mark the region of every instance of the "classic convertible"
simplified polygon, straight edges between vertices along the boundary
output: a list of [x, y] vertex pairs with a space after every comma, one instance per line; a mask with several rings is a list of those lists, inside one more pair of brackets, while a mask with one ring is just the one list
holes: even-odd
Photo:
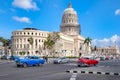
[[89, 66], [94, 65], [94, 66], [98, 64], [98, 60], [96, 60], [92, 57], [88, 56], [87, 57], [83, 57], [79, 58], [77, 62], [78, 66], [78, 67], [83, 66]]
[[15, 61], [17, 66], [18, 67], [22, 66], [22, 67], [35, 66], [40, 66], [44, 64], [45, 62], [45, 60], [36, 56], [26, 56], [26, 57], [22, 59], [18, 59]]

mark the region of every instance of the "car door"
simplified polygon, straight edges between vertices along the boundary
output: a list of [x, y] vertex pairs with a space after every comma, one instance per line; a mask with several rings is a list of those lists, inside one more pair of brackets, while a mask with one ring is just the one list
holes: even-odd
[[66, 62], [66, 58], [61, 58], [63, 64], [64, 63]]
[[93, 59], [92, 58], [88, 58], [88, 61], [89, 65], [93, 64]]
[[35, 61], [33, 56], [31, 56], [29, 60], [29, 64], [32, 66], [33, 65], [35, 65]]
[[91, 65], [94, 65], [96, 63], [94, 59], [92, 57], [91, 61]]
[[33, 61], [34, 66], [35, 65], [39, 63], [39, 60], [37, 56], [34, 56]]
[[35, 65], [40, 63], [40, 61], [39, 57], [35, 56], [34, 59], [34, 63]]
[[68, 62], [68, 59], [66, 58], [63, 59], [65, 64], [66, 63]]

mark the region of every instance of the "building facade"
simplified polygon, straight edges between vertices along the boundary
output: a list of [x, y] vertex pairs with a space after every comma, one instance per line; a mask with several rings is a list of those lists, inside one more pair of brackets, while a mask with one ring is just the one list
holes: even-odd
[[[19, 55], [20, 52], [24, 52], [27, 53], [24, 55], [41, 55], [39, 56], [45, 55], [54, 56], [52, 55], [61, 56], [79, 56], [79, 54], [85, 54], [86, 52], [86, 45], [84, 45], [84, 41], [85, 39], [84, 37], [80, 35], [81, 30], [80, 28], [80, 24], [78, 22], [78, 16], [76, 11], [72, 8], [72, 4], [68, 4], [68, 6], [63, 12], [62, 21], [60, 25], [60, 30], [59, 34], [60, 36], [60, 40], [55, 43], [55, 51], [54, 53], [56, 54], [48, 53], [48, 51], [44, 51], [43, 48], [44, 45], [43, 44], [47, 37], [50, 32], [46, 31], [42, 31], [32, 28], [26, 28], [22, 30], [17, 30], [12, 32], [12, 50], [11, 50], [13, 54]], [[31, 36], [33, 38], [34, 43], [31, 45], [28, 40]], [[90, 52], [90, 46], [88, 50], [88, 52]]]
[[101, 53], [99, 54], [109, 56], [112, 55], [119, 55], [119, 53], [120, 55], [119, 50], [117, 46], [108, 46], [110, 47], [100, 48], [97, 49], [98, 53]]
[[0, 55], [3, 55], [4, 51], [4, 47], [0, 45]]
[[[27, 56], [28, 55], [44, 55], [42, 54], [41, 54], [43, 46], [43, 44], [46, 39], [49, 32], [45, 31], [41, 31], [34, 28], [24, 28], [23, 30], [19, 30], [15, 31], [12, 32], [12, 45], [11, 52], [14, 54], [19, 55], [20, 52], [25, 52]], [[33, 44], [30, 44], [28, 40], [28, 39], [32, 37], [33, 39]]]
[[68, 51], [66, 55], [69, 56], [76, 56], [74, 55], [79, 56], [79, 53], [84, 53], [85, 52], [84, 48], [85, 50], [84, 42], [85, 38], [79, 34], [81, 33], [80, 24], [78, 22], [78, 16], [76, 11], [72, 8], [72, 4], [70, 2], [68, 5], [68, 9], [67, 7], [63, 12], [62, 19], [60, 27], [60, 31], [62, 35], [61, 36], [63, 40], [64, 43], [62, 44], [64, 44], [63, 49], [66, 51]]

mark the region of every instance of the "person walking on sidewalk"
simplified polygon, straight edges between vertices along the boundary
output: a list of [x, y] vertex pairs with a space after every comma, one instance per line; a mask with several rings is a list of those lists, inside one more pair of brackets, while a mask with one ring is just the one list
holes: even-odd
[[49, 55], [45, 56], [45, 59], [48, 64], [48, 56]]

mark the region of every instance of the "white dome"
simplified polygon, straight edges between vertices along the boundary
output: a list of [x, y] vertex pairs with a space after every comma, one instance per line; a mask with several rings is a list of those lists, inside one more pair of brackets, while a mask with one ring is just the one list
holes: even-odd
[[77, 13], [72, 7], [72, 5], [70, 2], [68, 5], [68, 8], [65, 9], [63, 13], [61, 27], [61, 32], [68, 35], [79, 35], [80, 33], [80, 26], [78, 22], [78, 18]]
[[73, 9], [71, 4], [69, 2], [68, 8], [65, 9], [63, 13], [62, 20], [62, 24], [71, 24], [75, 25], [78, 24], [78, 19], [77, 12]]
[[76, 11], [72, 8], [69, 8], [68, 6], [68, 8], [64, 10], [63, 15], [66, 14], [76, 14], [77, 15]]

